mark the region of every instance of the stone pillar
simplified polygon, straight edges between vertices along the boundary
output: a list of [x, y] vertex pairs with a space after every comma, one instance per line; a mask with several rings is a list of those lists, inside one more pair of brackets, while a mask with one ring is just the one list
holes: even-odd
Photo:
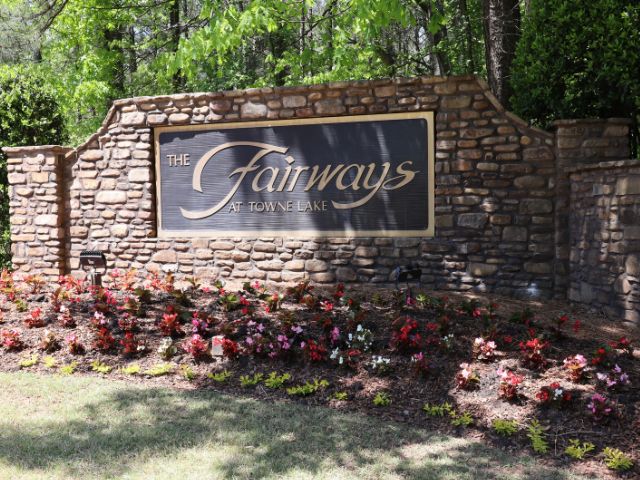
[[569, 226], [570, 198], [571, 189], [568, 168], [586, 164], [593, 164], [605, 161], [625, 160], [630, 158], [630, 143], [629, 139], [631, 120], [624, 118], [612, 118], [608, 119], [582, 119], [560, 120], [553, 123], [556, 131], [555, 142], [556, 174], [555, 247], [556, 254], [555, 275], [555, 297], [560, 298], [566, 298], [569, 282], [570, 230]]
[[14, 269], [21, 272], [40, 275], [49, 280], [55, 279], [64, 273], [65, 257], [65, 225], [64, 221], [62, 167], [65, 155], [73, 149], [59, 146], [40, 146], [38, 147], [7, 147], [2, 150], [7, 156], [10, 208], [10, 217], [12, 249], [12, 261]]

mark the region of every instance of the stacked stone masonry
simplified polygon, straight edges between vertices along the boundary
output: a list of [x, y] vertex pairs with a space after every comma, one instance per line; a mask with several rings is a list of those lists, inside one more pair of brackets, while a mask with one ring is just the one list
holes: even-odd
[[[556, 236], [556, 197], [559, 177], [555, 154], [562, 148], [553, 134], [535, 129], [507, 111], [494, 98], [485, 82], [474, 77], [425, 77], [421, 78], [329, 83], [320, 85], [136, 98], [116, 101], [100, 130], [78, 149], [67, 151], [58, 147], [5, 148], [9, 161], [14, 262], [18, 270], [52, 276], [62, 273], [80, 274], [79, 253], [87, 248], [104, 250], [110, 268], [136, 268], [140, 273], [161, 271], [202, 278], [257, 279], [275, 282], [295, 282], [306, 278], [316, 282], [390, 282], [395, 266], [416, 262], [422, 267], [424, 288], [462, 291], [473, 290], [520, 296], [526, 295], [553, 296], [560, 277], [566, 278], [556, 252], [568, 249], [568, 239]], [[434, 238], [259, 238], [163, 239], [156, 236], [153, 129], [161, 126], [213, 124], [231, 122], [404, 112], [436, 111], [436, 232]]]
[[569, 299], [588, 304], [602, 308], [609, 316], [640, 323], [640, 161], [610, 161], [584, 167], [575, 167], [569, 171], [571, 178], [571, 209], [570, 282]]

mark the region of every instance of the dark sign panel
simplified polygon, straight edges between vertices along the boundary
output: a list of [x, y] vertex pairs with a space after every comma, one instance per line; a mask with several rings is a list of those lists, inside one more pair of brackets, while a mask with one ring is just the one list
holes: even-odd
[[158, 234], [163, 237], [257, 235], [416, 236], [432, 236], [434, 228], [434, 169], [433, 165], [434, 129], [432, 111], [369, 116], [339, 117], [300, 120], [159, 128], [155, 130], [156, 168], [158, 199]]

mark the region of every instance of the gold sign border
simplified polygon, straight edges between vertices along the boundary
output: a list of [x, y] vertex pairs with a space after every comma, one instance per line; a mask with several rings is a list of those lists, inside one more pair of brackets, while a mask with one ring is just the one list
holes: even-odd
[[[218, 123], [178, 126], [166, 126], [154, 128], [156, 204], [156, 226], [157, 238], [163, 239], [167, 238], [176, 239], [192, 237], [208, 237], [213, 239], [237, 237], [257, 237], [320, 238], [336, 237], [343, 238], [372, 237], [433, 237], [435, 232], [435, 128], [434, 123], [435, 115], [433, 111], [426, 112], [411, 112], [369, 115], [341, 116], [282, 120]], [[427, 123], [427, 156], [428, 178], [427, 187], [428, 203], [427, 222], [428, 228], [424, 230], [355, 230], [347, 229], [332, 231], [308, 230], [255, 230], [239, 231], [165, 230], [161, 228], [162, 223], [160, 163], [160, 152], [159, 137], [161, 133], [168, 132], [192, 131], [284, 126], [295, 125], [309, 125], [324, 124], [403, 120], [408, 119], [425, 119]]]

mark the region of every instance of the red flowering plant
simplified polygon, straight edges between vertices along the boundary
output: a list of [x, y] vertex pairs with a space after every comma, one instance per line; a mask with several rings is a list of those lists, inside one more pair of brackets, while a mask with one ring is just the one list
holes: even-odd
[[524, 342], [520, 342], [519, 346], [521, 354], [521, 360], [524, 366], [533, 369], [543, 369], [548, 363], [543, 353], [549, 344], [547, 341], [543, 341], [538, 338], [534, 338]]
[[104, 313], [96, 311], [91, 318], [91, 325], [97, 330], [104, 328], [110, 328], [111, 324], [110, 320], [106, 317]]
[[105, 314], [110, 313], [117, 305], [117, 300], [114, 294], [108, 290], [99, 286], [92, 286], [88, 288], [93, 298], [93, 311]]
[[505, 369], [501, 367], [497, 371], [500, 380], [499, 387], [499, 397], [509, 401], [518, 398], [518, 387], [523, 381], [525, 377], [518, 375], [509, 369]]
[[242, 315], [249, 316], [253, 315], [255, 311], [255, 307], [253, 303], [243, 295], [241, 295], [239, 299], [239, 302]]
[[132, 332], [136, 330], [138, 326], [136, 318], [127, 312], [124, 312], [118, 320], [118, 325], [121, 330], [127, 332]]
[[42, 308], [37, 307], [32, 309], [25, 318], [24, 322], [27, 328], [31, 328], [44, 327], [46, 322], [42, 314]]
[[144, 345], [137, 340], [133, 331], [125, 331], [124, 337], [119, 341], [122, 348], [122, 351], [125, 356], [131, 356], [136, 354], [144, 350]]
[[477, 387], [479, 383], [480, 379], [476, 371], [472, 369], [470, 365], [466, 363], [462, 363], [460, 366], [460, 371], [457, 373], [455, 378], [457, 387], [464, 390], [471, 390]]
[[71, 354], [76, 355], [82, 354], [85, 350], [84, 346], [76, 334], [71, 334], [66, 337], [65, 341], [68, 349]]
[[608, 345], [604, 345], [595, 350], [592, 355], [591, 361], [591, 365], [596, 366], [610, 366], [611, 362], [611, 356], [612, 350]]
[[93, 344], [94, 348], [101, 351], [105, 352], [111, 350], [115, 344], [115, 340], [108, 328], [103, 327], [98, 330], [95, 336]]
[[140, 301], [136, 298], [132, 296], [128, 296], [121, 307], [119, 307], [120, 310], [128, 313], [135, 316], [140, 317], [144, 316], [144, 310]]
[[41, 276], [33, 274], [29, 274], [24, 277], [23, 281], [29, 288], [31, 294], [35, 294], [40, 293], [45, 286], [46, 286], [46, 282]]
[[64, 276], [60, 276], [58, 280], [59, 285], [62, 289], [70, 294], [79, 294], [83, 293], [86, 289], [85, 283], [79, 279], [71, 275]]
[[238, 343], [232, 340], [225, 337], [221, 338], [217, 337], [213, 339], [213, 344], [222, 348], [223, 356], [231, 360], [232, 360], [238, 357], [240, 351]]
[[565, 326], [569, 323], [570, 319], [568, 315], [563, 313], [554, 320], [553, 325], [550, 329], [556, 338], [561, 338], [563, 335], [563, 330]]
[[[197, 334], [193, 334], [189, 339], [185, 340], [183, 347], [184, 351], [190, 354], [196, 360], [200, 360], [208, 356], [209, 350], [208, 342], [201, 336]], [[224, 352], [224, 346], [223, 349]]]
[[287, 297], [290, 297], [292, 302], [297, 303], [302, 303], [303, 299], [307, 296], [313, 295], [312, 292], [314, 288], [310, 283], [311, 282], [307, 280], [299, 283], [295, 286], [287, 288], [286, 293]]
[[565, 369], [568, 372], [570, 380], [574, 382], [579, 382], [583, 378], [586, 368], [588, 364], [587, 360], [584, 356], [580, 354], [576, 354], [576, 355], [568, 357], [563, 361], [563, 365]]
[[76, 301], [77, 297], [71, 295], [71, 293], [63, 287], [59, 285], [54, 291], [49, 293], [49, 298], [53, 311], [57, 313], [60, 312], [66, 302]]
[[313, 339], [309, 339], [302, 343], [302, 347], [308, 360], [311, 362], [324, 362], [327, 358], [327, 349], [322, 343], [318, 342]]
[[2, 330], [0, 333], [0, 340], [3, 347], [10, 351], [17, 351], [22, 350], [25, 346], [21, 338], [20, 332], [16, 330]]
[[418, 323], [415, 319], [408, 317], [398, 317], [392, 324], [392, 328], [391, 347], [401, 353], [408, 353], [415, 352], [421, 349], [422, 345], [422, 337], [418, 331]]
[[621, 350], [629, 357], [633, 357], [633, 347], [630, 340], [624, 336], [619, 339], [620, 340], [610, 342], [609, 345], [612, 349]]
[[15, 282], [14, 273], [6, 269], [2, 269], [0, 276], [0, 292], [6, 296], [8, 301], [14, 302], [20, 295], [20, 290]]
[[284, 299], [284, 294], [275, 292], [271, 295], [267, 296], [264, 301], [265, 301], [265, 312], [269, 313], [273, 313], [279, 310]]
[[178, 314], [172, 306], [169, 306], [166, 313], [164, 313], [158, 325], [162, 335], [169, 337], [176, 337], [182, 335], [184, 332], [181, 325]]
[[536, 395], [536, 397], [542, 405], [561, 407], [568, 405], [572, 399], [572, 394], [561, 386], [559, 382], [554, 382], [541, 388]]
[[120, 269], [113, 269], [109, 275], [111, 279], [113, 288], [117, 289], [124, 292], [131, 292], [135, 291], [137, 280], [137, 271], [134, 269], [129, 269], [125, 271], [121, 271]]

